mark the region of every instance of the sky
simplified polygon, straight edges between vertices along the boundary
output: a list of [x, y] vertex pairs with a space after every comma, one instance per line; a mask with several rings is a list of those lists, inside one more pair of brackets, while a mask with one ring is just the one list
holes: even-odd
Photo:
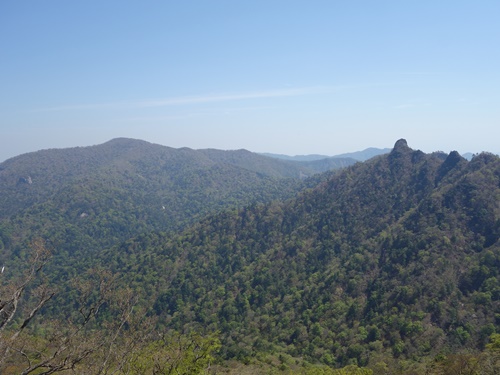
[[335, 155], [375, 147], [392, 147], [398, 139], [405, 138], [410, 147], [424, 151], [500, 152], [500, 0], [376, 0], [323, 1], [265, 0], [107, 1], [27, 0], [23, 1], [0, 1], [0, 161], [24, 153], [43, 149], [95, 145], [119, 137], [135, 138], [172, 147], [235, 149], [296, 155], [311, 154]]

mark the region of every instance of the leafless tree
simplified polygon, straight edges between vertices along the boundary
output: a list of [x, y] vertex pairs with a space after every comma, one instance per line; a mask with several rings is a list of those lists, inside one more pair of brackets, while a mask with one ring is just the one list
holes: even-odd
[[32, 253], [32, 257], [29, 263], [29, 268], [21, 278], [19, 282], [15, 282], [3, 288], [0, 298], [0, 366], [12, 354], [13, 344], [18, 338], [41, 308], [54, 296], [54, 291], [49, 288], [45, 285], [41, 285], [33, 291], [33, 295], [36, 299], [36, 303], [23, 319], [22, 323], [14, 329], [7, 329], [12, 320], [16, 314], [21, 300], [26, 290], [34, 281], [47, 262], [50, 258], [51, 254], [47, 249], [43, 241], [39, 239], [33, 241], [31, 245]]
[[[16, 282], [11, 280], [1, 292], [0, 309], [0, 374], [45, 375], [57, 373], [80, 374], [113, 375], [161, 373], [166, 374], [197, 374], [206, 373], [210, 367], [213, 352], [219, 348], [216, 336], [204, 337], [195, 334], [187, 336], [158, 332], [156, 318], [147, 315], [147, 309], [138, 305], [138, 297], [136, 293], [123, 285], [118, 276], [103, 268], [91, 269], [81, 275], [70, 284], [78, 299], [71, 302], [72, 309], [63, 320], [50, 320], [45, 316], [39, 317], [36, 324], [42, 333], [31, 331], [29, 324], [39, 315], [40, 309], [53, 299], [55, 292], [42, 277], [41, 272], [51, 255], [42, 240], [35, 240], [31, 246], [33, 253], [26, 272]], [[24, 303], [32, 307], [19, 308]]]
[[[136, 306], [137, 298], [130, 290], [117, 288], [117, 276], [104, 269], [93, 269], [88, 271], [85, 276], [73, 281], [72, 286], [78, 293], [77, 307], [65, 321], [43, 320], [44, 336], [41, 340], [25, 330], [44, 305], [55, 295], [55, 291], [44, 282], [39, 282], [40, 274], [50, 257], [50, 253], [42, 240], [36, 240], [31, 245], [32, 255], [27, 272], [17, 282], [12, 282], [3, 289], [0, 302], [0, 373], [6, 372], [4, 367], [14, 367], [14, 372], [24, 375], [33, 374], [50, 374], [67, 371], [97, 374], [108, 374], [111, 370], [116, 371], [122, 367], [129, 352], [146, 340], [148, 332], [151, 332], [154, 326]], [[18, 316], [14, 325], [14, 317], [21, 312], [19, 306], [28, 289], [32, 306], [17, 325]], [[99, 323], [98, 316], [105, 307], [114, 318]], [[39, 285], [30, 290], [38, 280]], [[123, 333], [127, 325], [127, 336]]]

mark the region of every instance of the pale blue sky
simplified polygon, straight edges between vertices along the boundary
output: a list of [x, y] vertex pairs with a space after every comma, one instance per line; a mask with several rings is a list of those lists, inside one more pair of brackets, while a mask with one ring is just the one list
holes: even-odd
[[257, 1], [219, 0], [181, 1], [101, 1], [0, 1], [0, 160], [38, 149], [93, 145], [118, 137], [137, 138], [173, 147], [234, 149], [245, 148], [252, 151], [297, 154], [317, 153], [331, 155], [373, 147], [391, 147], [398, 138], [407, 138], [410, 147], [428, 152], [436, 150], [465, 152], [500, 151], [500, 0], [441, 0]]

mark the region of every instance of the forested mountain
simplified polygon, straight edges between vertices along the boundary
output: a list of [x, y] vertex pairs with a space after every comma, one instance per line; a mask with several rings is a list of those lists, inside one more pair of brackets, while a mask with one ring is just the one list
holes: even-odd
[[[391, 152], [333, 173], [320, 174], [299, 186], [298, 179], [276, 178], [286, 173], [276, 163], [258, 167], [266, 159], [254, 158], [245, 151], [227, 152], [212, 150], [166, 150], [158, 145], [144, 159], [144, 149], [152, 150], [148, 143], [119, 139], [97, 148], [106, 157], [94, 158], [82, 157], [89, 149], [76, 149], [62, 160], [49, 152], [29, 156], [42, 169], [10, 169], [15, 159], [1, 165], [0, 176], [14, 202], [3, 199], [4, 219], [0, 232], [5, 249], [14, 249], [14, 258], [23, 258], [23, 246], [11, 246], [20, 233], [44, 237], [56, 249], [58, 266], [47, 268], [46, 281], [58, 285], [59, 294], [41, 310], [33, 328], [20, 343], [34, 345], [32, 364], [45, 354], [35, 347], [52, 340], [54, 329], [44, 326], [53, 320], [74, 323], [79, 315], [91, 317], [95, 310], [88, 301], [100, 301], [99, 295], [117, 295], [115, 302], [102, 305], [102, 315], [86, 331], [75, 327], [84, 348], [97, 340], [107, 344], [110, 359], [95, 357], [114, 370], [128, 366], [154, 366], [161, 353], [165, 367], [172, 365], [170, 354], [185, 350], [187, 364], [194, 364], [188, 348], [218, 347], [214, 334], [220, 339], [219, 361], [233, 361], [252, 366], [251, 373], [326, 374], [494, 374], [500, 363], [500, 310], [500, 158], [484, 152], [467, 161], [456, 152], [427, 154], [409, 148], [405, 140], [399, 140]], [[65, 257], [63, 244], [91, 242], [95, 237], [104, 239], [99, 251], [81, 252], [78, 259]], [[140, 336], [153, 327], [155, 332], [182, 332], [192, 338], [174, 341], [189, 344], [184, 350], [172, 348], [171, 336]], [[0, 306], [0, 336], [9, 312], [4, 301]], [[171, 227], [161, 214], [173, 215], [173, 202], [181, 202]], [[368, 367], [364, 370], [354, 367], [334, 373], [331, 368], [351, 365]], [[53, 187], [50, 193], [35, 189], [40, 182]], [[78, 224], [94, 216], [99, 219], [87, 227]], [[122, 310], [127, 301], [134, 299], [134, 309]], [[199, 221], [174, 233], [193, 217]], [[112, 334], [113, 323], [128, 328]], [[126, 236], [132, 237], [115, 247], [109, 246]], [[78, 162], [88, 174], [75, 172]], [[117, 289], [104, 288], [108, 278]], [[90, 267], [87, 279], [77, 279]], [[55, 164], [62, 174], [49, 172]], [[46, 296], [43, 288], [34, 298]], [[207, 353], [203, 366], [211, 363]], [[21, 210], [15, 217], [8, 210]], [[21, 320], [13, 327], [25, 327]], [[206, 339], [191, 335], [200, 332]], [[9, 271], [0, 281], [4, 284]]]
[[[316, 173], [314, 169], [300, 164], [272, 159], [243, 150], [232, 151], [177, 149], [152, 144], [142, 141], [120, 138], [97, 146], [66, 149], [45, 150], [12, 158], [0, 164], [0, 248], [18, 246], [25, 239], [40, 236], [51, 240], [55, 248], [71, 253], [77, 250], [98, 250], [144, 232], [155, 230], [169, 230], [178, 229], [208, 213], [231, 207], [238, 207], [255, 202], [262, 202], [291, 196], [299, 188], [304, 177]], [[340, 164], [326, 166], [331, 170]]]
[[[148, 173], [164, 175], [174, 181], [184, 173], [192, 173], [204, 169], [208, 170], [220, 167], [220, 165], [241, 167], [244, 162], [247, 169], [269, 177], [299, 177], [301, 173], [310, 172], [293, 164], [280, 162], [244, 151], [211, 152], [191, 150], [187, 148], [177, 149], [152, 144], [142, 141], [121, 138], [110, 141], [102, 145], [69, 149], [55, 149], [26, 154], [10, 159], [0, 165], [0, 187], [3, 193], [0, 208], [2, 217], [43, 201], [68, 184], [85, 182], [85, 178], [112, 178], [126, 176], [129, 180], [135, 177], [152, 178]], [[216, 157], [222, 152], [226, 157]], [[244, 156], [234, 156], [244, 152]], [[22, 190], [22, 186], [31, 188]], [[260, 162], [261, 168], [255, 161]]]
[[194, 327], [221, 332], [223, 357], [249, 361], [263, 352], [276, 352], [336, 366], [355, 364], [371, 367], [421, 371], [431, 365], [435, 356], [442, 353], [481, 350], [491, 334], [497, 332], [500, 316], [500, 159], [490, 154], [479, 154], [469, 163], [456, 152], [428, 154], [410, 149], [405, 140], [399, 140], [391, 153], [351, 167], [284, 203], [259, 204], [211, 216], [177, 236], [150, 233], [128, 241], [119, 247], [101, 254], [101, 262], [121, 274], [166, 325], [180, 330]]

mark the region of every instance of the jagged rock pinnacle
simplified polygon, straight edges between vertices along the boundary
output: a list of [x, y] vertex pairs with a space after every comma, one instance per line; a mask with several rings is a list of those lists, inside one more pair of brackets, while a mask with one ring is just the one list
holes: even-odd
[[401, 151], [408, 150], [409, 148], [406, 140], [404, 139], [399, 139], [395, 144], [393, 150], [396, 151]]

